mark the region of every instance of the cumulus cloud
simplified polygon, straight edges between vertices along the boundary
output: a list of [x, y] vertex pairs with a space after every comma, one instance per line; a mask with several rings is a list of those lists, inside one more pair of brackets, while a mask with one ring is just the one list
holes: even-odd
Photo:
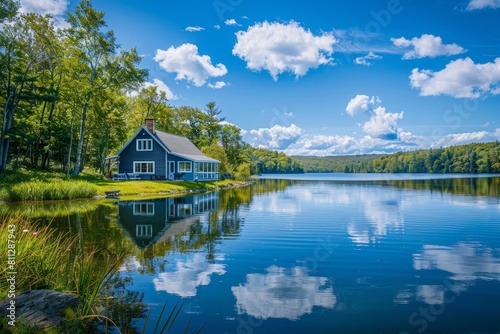
[[165, 50], [158, 49], [154, 58], [155, 61], [159, 63], [160, 67], [166, 71], [172, 73], [176, 73], [176, 80], [180, 80], [184, 79], [198, 87], [203, 86], [209, 78], [223, 76], [228, 73], [225, 65], [220, 63], [214, 66], [212, 63], [211, 58], [207, 55], [199, 55], [197, 46], [189, 43], [185, 43], [178, 47], [171, 46], [169, 49]]
[[314, 36], [310, 31], [303, 28], [296, 22], [292, 21], [287, 24], [277, 23], [266, 22], [256, 24], [248, 28], [247, 31], [240, 31], [236, 33], [237, 38], [237, 42], [234, 47], [232, 53], [247, 62], [247, 68], [258, 71], [263, 70], [267, 70], [276, 82], [279, 75], [287, 71], [293, 73], [297, 78], [306, 74], [309, 69], [332, 63], [331, 55], [333, 52], [333, 46], [335, 39], [331, 33], [325, 33], [320, 36]]
[[277, 125], [272, 126], [274, 127], [268, 128], [260, 128], [257, 130], [250, 130], [248, 134], [247, 133], [249, 143], [254, 146], [257, 147], [272, 149], [278, 149], [282, 150], [286, 148], [297, 141], [301, 136], [303, 134], [303, 130], [294, 124], [289, 125], [288, 127]]
[[225, 25], [230, 26], [241, 26], [240, 23], [239, 25], [235, 19], [228, 19], [224, 21]]
[[159, 92], [164, 92], [167, 99], [170, 100], [177, 100], [178, 96], [174, 94], [171, 90], [162, 80], [154, 78], [152, 82], [146, 82], [136, 91], [131, 91], [127, 93], [128, 96], [135, 97], [139, 95], [140, 90], [141, 90], [148, 87], [155, 86]]
[[211, 275], [215, 274], [219, 275], [223, 275], [226, 273], [224, 264], [208, 263], [202, 254], [194, 253], [195, 254], [184, 260], [178, 260], [173, 264], [169, 264], [167, 267], [167, 271], [159, 274], [153, 281], [156, 291], [165, 291], [171, 294], [175, 294], [184, 297], [191, 297], [196, 296], [198, 286], [208, 285], [211, 281]]
[[431, 70], [421, 70], [417, 68], [413, 69], [411, 75], [409, 76], [412, 87], [420, 90], [420, 95], [426, 96], [449, 95], [458, 98], [477, 98], [487, 94], [497, 95], [500, 94], [500, 57], [493, 62], [481, 64], [475, 64], [471, 58], [468, 57], [464, 59], [459, 59], [449, 62], [443, 70], [435, 72]]
[[396, 121], [403, 118], [403, 112], [399, 113], [388, 113], [385, 107], [380, 106], [381, 100], [377, 97], [370, 97], [366, 95], [358, 95], [350, 100], [346, 108], [346, 112], [351, 116], [361, 112], [369, 112], [370, 116], [370, 119], [362, 125], [362, 130], [371, 137], [389, 140], [397, 140], [399, 130]]
[[477, 142], [487, 142], [491, 141], [500, 140], [500, 128], [497, 128], [495, 132], [480, 131], [474, 132], [461, 133], [453, 134], [449, 134], [441, 137], [437, 139], [432, 143], [431, 148], [445, 147], [457, 145], [460, 145]]
[[348, 103], [347, 108], [346, 106], [346, 111], [350, 116], [354, 116], [355, 114], [360, 112], [367, 111], [370, 100], [369, 96], [360, 94], [351, 99]]
[[31, 12], [43, 15], [48, 14], [52, 15], [55, 27], [61, 29], [68, 28], [69, 24], [64, 20], [63, 15], [66, 13], [69, 2], [66, 0], [21, 0], [20, 3], [19, 13], [26, 13]]
[[66, 12], [68, 4], [68, 0], [20, 0], [20, 7], [19, 12], [24, 13], [33, 12], [41, 15], [50, 14], [54, 16], [58, 16], [62, 15]]
[[198, 26], [189, 26], [185, 28], [185, 31], [192, 32], [197, 32], [205, 30], [205, 28]]
[[500, 0], [471, 0], [468, 4], [466, 9], [469, 10], [475, 10], [489, 8], [500, 8]]
[[213, 83], [215, 84], [209, 83], [207, 86], [214, 89], [220, 89], [228, 85], [225, 82], [221, 81], [216, 81], [218, 82]]
[[413, 50], [405, 52], [402, 58], [407, 59], [423, 58], [427, 57], [434, 58], [438, 56], [447, 56], [460, 54], [468, 51], [456, 44], [443, 44], [441, 37], [428, 34], [424, 34], [420, 37], [415, 37], [410, 40], [403, 37], [399, 38], [390, 38], [394, 45], [400, 48], [413, 48]]
[[403, 119], [403, 112], [399, 113], [388, 113], [384, 107], [379, 106], [374, 109], [369, 121], [366, 122], [362, 127], [363, 131], [369, 135], [373, 137], [389, 140], [394, 140], [398, 138], [398, 131], [397, 120]]
[[258, 319], [281, 318], [281, 319], [298, 320], [302, 315], [312, 313], [313, 307], [320, 307], [333, 309], [337, 301], [336, 297], [333, 293], [332, 287], [324, 288], [328, 281], [326, 277], [317, 277], [308, 275], [306, 268], [300, 267], [295, 267], [288, 270], [276, 266], [272, 266], [267, 269], [267, 274], [261, 274], [255, 273], [247, 275], [247, 282], [243, 285], [233, 286], [231, 289], [236, 299], [236, 303], [238, 314], [247, 314]]
[[370, 66], [374, 63], [371, 61], [382, 59], [382, 56], [377, 55], [372, 52], [369, 52], [367, 55], [355, 58], [354, 63], [358, 65]]

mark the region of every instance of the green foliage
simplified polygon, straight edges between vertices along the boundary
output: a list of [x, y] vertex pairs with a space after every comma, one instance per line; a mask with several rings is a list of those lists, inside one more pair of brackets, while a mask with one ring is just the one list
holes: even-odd
[[496, 142], [489, 143], [478, 143], [435, 149], [421, 150], [383, 155], [366, 155], [321, 157], [294, 157], [303, 164], [305, 171], [310, 172], [327, 172], [386, 173], [500, 173], [500, 143]]
[[304, 170], [301, 164], [300, 160], [286, 156], [283, 152], [280, 153], [275, 151], [261, 148], [254, 149], [252, 148], [247, 148], [250, 150], [251, 160], [251, 174], [274, 173], [303, 173]]

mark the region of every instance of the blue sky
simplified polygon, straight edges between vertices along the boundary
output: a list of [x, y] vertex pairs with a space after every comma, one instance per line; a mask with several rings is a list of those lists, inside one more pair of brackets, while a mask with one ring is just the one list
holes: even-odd
[[[500, 0], [428, 1], [424, 0], [318, 1], [210, 0], [206, 1], [94, 0], [93, 7], [106, 13], [105, 20], [124, 50], [136, 47], [144, 57], [141, 65], [149, 70], [149, 82], [166, 91], [172, 106], [187, 105], [204, 109], [207, 102], [216, 101], [227, 121], [240, 127], [246, 141], [256, 146], [279, 150], [291, 155], [328, 155], [391, 152], [478, 142], [500, 140]], [[79, 2], [60, 0], [21, 0], [22, 11], [52, 13], [58, 21]]]

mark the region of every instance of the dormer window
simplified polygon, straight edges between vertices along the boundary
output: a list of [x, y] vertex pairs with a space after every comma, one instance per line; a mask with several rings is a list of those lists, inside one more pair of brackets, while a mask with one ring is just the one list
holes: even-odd
[[153, 149], [153, 144], [152, 139], [137, 139], [136, 142], [136, 150], [139, 151], [152, 151]]

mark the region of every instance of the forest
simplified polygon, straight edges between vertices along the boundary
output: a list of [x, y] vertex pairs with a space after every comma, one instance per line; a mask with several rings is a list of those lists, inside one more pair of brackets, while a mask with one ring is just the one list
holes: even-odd
[[17, 14], [19, 3], [15, 0], [3, 0], [0, 6], [0, 104], [2, 108], [0, 139], [0, 173], [21, 168], [64, 172], [76, 176], [86, 169], [106, 174], [106, 158], [116, 153], [129, 138], [143, 123], [145, 118], [156, 118], [158, 130], [185, 136], [201, 149], [205, 154], [221, 161], [221, 173], [233, 173], [247, 178], [250, 174], [302, 172], [301, 166], [285, 154], [263, 149], [255, 149], [243, 141], [240, 128], [225, 121], [221, 109], [213, 102], [208, 102], [203, 110], [189, 106], [172, 107], [165, 95], [155, 85], [147, 84], [148, 70], [140, 67], [141, 58], [136, 49], [122, 50], [112, 31], [107, 28], [104, 12], [97, 11], [90, 0], [82, 0], [68, 16], [66, 29], [56, 28], [50, 15], [41, 16], [33, 13]]
[[475, 143], [443, 148], [394, 153], [394, 154], [314, 157], [295, 157], [302, 165], [306, 172], [364, 173], [500, 173], [500, 144], [498, 141], [489, 143]]

